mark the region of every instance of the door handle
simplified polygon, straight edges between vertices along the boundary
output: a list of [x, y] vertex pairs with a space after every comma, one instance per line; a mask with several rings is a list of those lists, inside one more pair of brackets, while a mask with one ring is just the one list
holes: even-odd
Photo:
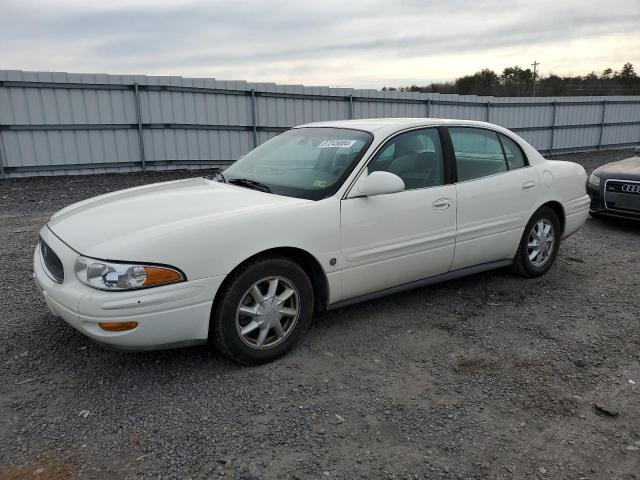
[[434, 201], [432, 205], [434, 209], [441, 210], [448, 209], [451, 205], [451, 199], [446, 198], [442, 198], [435, 201]]
[[522, 185], [522, 190], [526, 191], [535, 188], [537, 184], [536, 183], [532, 181], [527, 181], [529, 182], [524, 182]]

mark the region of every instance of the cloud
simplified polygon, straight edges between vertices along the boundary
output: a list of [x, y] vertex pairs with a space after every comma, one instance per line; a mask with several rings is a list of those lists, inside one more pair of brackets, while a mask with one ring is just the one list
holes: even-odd
[[451, 79], [484, 67], [499, 69], [515, 63], [526, 65], [537, 59], [546, 71], [584, 73], [640, 58], [640, 37], [636, 31], [640, 20], [640, 4], [635, 0], [600, 2], [587, 0], [543, 1], [493, 1], [451, 0], [447, 2], [423, 0], [379, 0], [304, 2], [203, 0], [184, 2], [137, 0], [111, 2], [3, 0], [0, 18], [0, 68], [203, 76], [295, 83], [372, 87], [416, 81], [423, 82]]

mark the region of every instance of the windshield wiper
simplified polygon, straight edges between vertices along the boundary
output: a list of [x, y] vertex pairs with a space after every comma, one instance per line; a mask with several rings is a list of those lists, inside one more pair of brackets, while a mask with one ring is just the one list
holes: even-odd
[[234, 178], [227, 180], [227, 183], [233, 184], [261, 191], [268, 193], [271, 193], [271, 189], [267, 185], [260, 182], [249, 179], [243, 178]]
[[216, 169], [216, 171], [212, 174], [214, 175], [206, 176], [205, 178], [210, 180], [219, 182], [224, 183], [228, 183], [224, 175], [223, 174], [221, 169]]

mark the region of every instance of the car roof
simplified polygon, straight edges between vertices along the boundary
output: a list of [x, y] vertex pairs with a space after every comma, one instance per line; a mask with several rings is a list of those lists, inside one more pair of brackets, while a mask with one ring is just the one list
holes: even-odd
[[473, 126], [489, 128], [499, 131], [506, 131], [506, 129], [494, 124], [479, 121], [455, 119], [427, 118], [372, 118], [368, 119], [346, 120], [327, 121], [308, 123], [294, 128], [317, 127], [348, 128], [361, 130], [377, 134], [383, 134], [387, 135], [392, 133], [410, 128], [425, 126], [425, 127], [441, 125], [458, 125]]

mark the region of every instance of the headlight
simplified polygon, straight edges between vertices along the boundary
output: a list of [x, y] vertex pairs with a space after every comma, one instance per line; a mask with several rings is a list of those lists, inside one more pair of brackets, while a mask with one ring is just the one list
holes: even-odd
[[186, 281], [185, 276], [176, 269], [162, 266], [109, 262], [80, 256], [75, 264], [75, 272], [79, 280], [84, 284], [97, 289], [119, 291], [141, 289]]
[[601, 181], [600, 177], [592, 173], [589, 177], [588, 181], [589, 185], [593, 186], [594, 187], [599, 187], [600, 185], [600, 181]]

